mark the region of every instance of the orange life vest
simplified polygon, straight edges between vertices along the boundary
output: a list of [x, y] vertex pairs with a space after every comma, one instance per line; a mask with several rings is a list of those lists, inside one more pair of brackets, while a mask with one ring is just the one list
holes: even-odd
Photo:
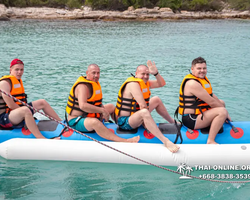
[[[11, 82], [11, 89], [10, 94], [16, 98], [24, 102], [25, 103], [27, 103], [27, 94], [26, 96], [22, 80], [20, 79], [19, 81], [15, 76], [9, 75], [7, 75], [0, 78], [0, 81], [9, 79]], [[5, 102], [3, 100], [3, 103], [0, 103], [0, 109], [6, 109], [6, 113], [10, 112], [11, 110]], [[13, 99], [17, 105], [18, 104], [19, 106], [23, 106], [23, 104]], [[4, 98], [1, 95], [0, 100]]]
[[194, 114], [198, 115], [207, 110], [211, 108], [208, 104], [203, 101], [195, 96], [187, 96], [183, 94], [184, 92], [184, 88], [187, 81], [192, 79], [198, 81], [207, 92], [212, 96], [212, 88], [210, 82], [206, 76], [204, 79], [198, 78], [195, 76], [191, 74], [189, 74], [185, 76], [182, 82], [180, 87], [179, 98], [179, 108], [178, 108], [180, 116], [181, 115], [183, 115], [186, 108], [195, 110]]
[[[149, 106], [149, 101], [151, 93], [149, 87], [149, 82], [148, 82], [145, 84], [143, 80], [138, 78], [133, 77], [129, 77], [122, 85], [119, 91], [118, 95], [117, 102], [115, 110], [115, 113], [118, 117], [119, 115], [121, 110], [130, 112], [130, 115], [134, 114], [134, 113], [140, 109], [139, 105], [134, 98], [130, 99], [126, 98], [124, 98], [122, 92], [124, 89], [127, 83], [132, 82], [138, 82], [140, 86], [143, 96], [144, 99], [147, 105], [148, 108]], [[130, 107], [128, 108], [123, 108], [123, 106]]]
[[77, 110], [82, 112], [83, 113], [82, 116], [85, 117], [100, 118], [100, 113], [88, 113], [84, 111], [79, 108], [79, 104], [78, 100], [75, 96], [75, 92], [74, 92], [77, 85], [87, 83], [91, 84], [93, 89], [93, 93], [91, 97], [87, 99], [87, 102], [90, 104], [100, 107], [102, 106], [102, 92], [100, 83], [98, 81], [97, 83], [93, 81], [87, 80], [86, 77], [80, 76], [82, 77], [79, 77], [72, 87], [69, 95], [67, 104], [66, 108], [66, 112], [69, 114], [71, 114], [73, 110]]

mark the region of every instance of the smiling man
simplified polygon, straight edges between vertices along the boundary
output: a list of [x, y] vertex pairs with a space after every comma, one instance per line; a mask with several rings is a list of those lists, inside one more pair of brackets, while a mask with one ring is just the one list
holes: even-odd
[[[36, 138], [45, 138], [39, 130], [33, 117], [34, 111], [23, 105], [17, 101], [15, 101], [10, 97], [0, 92], [0, 126], [3, 128], [22, 128], [25, 124], [32, 133]], [[25, 92], [22, 80], [22, 76], [24, 72], [24, 63], [19, 59], [13, 59], [10, 65], [10, 75], [3, 76], [0, 80], [0, 89], [8, 94], [9, 94], [26, 103], [27, 103], [27, 96]], [[45, 99], [41, 99], [28, 103], [28, 105], [32, 106], [38, 110], [42, 110], [48, 115], [57, 120], [62, 121]], [[54, 139], [59, 139], [58, 137]]]
[[205, 128], [210, 126], [209, 136], [206, 144], [216, 144], [215, 139], [216, 136], [226, 119], [231, 120], [227, 110], [226, 110], [224, 101], [218, 99], [216, 95], [212, 91], [212, 87], [209, 80], [206, 76], [207, 72], [207, 67], [205, 59], [200, 56], [192, 61], [191, 69], [192, 73], [185, 76], [180, 87], [179, 108], [179, 112], [182, 116], [182, 121], [185, 126], [191, 129], [198, 129]]
[[[137, 68], [135, 77], [129, 77], [122, 85], [119, 91], [118, 96], [115, 112], [115, 120], [119, 127], [124, 130], [131, 130], [136, 128], [143, 124], [150, 132], [163, 142], [163, 143], [170, 151], [174, 153], [178, 151], [179, 147], [175, 144], [172, 143], [169, 139], [165, 137], [157, 126], [153, 119], [151, 115], [152, 110], [156, 109], [157, 113], [159, 114], [170, 123], [174, 123], [173, 119], [169, 114], [163, 103], [159, 97], [155, 96], [150, 99], [151, 94], [150, 89], [162, 87], [166, 84], [165, 81], [158, 71], [155, 64], [148, 60], [147, 65], [139, 65]], [[156, 77], [156, 80], [149, 80], [150, 73]]]
[[121, 138], [115, 134], [105, 126], [102, 122], [103, 120], [108, 121], [110, 116], [114, 113], [115, 108], [113, 104], [102, 105], [102, 91], [101, 86], [99, 82], [100, 74], [100, 67], [96, 64], [92, 64], [87, 67], [86, 76], [80, 76], [76, 81], [72, 87], [69, 95], [67, 104], [66, 109], [68, 116], [67, 120], [70, 127], [82, 132], [90, 132], [94, 130], [98, 135], [105, 139], [117, 142], [129, 142], [136, 143], [140, 140], [139, 136], [127, 139]]

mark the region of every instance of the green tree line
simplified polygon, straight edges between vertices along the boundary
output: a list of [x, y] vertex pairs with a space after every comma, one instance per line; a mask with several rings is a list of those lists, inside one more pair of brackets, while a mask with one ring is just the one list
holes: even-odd
[[171, 8], [175, 12], [180, 10], [197, 11], [213, 11], [217, 10], [219, 11], [223, 9], [225, 5], [229, 5], [229, 8], [233, 9], [242, 10], [250, 10], [250, 0], [0, 0], [0, 4], [3, 4], [8, 7], [40, 7], [44, 6], [62, 8], [66, 7], [71, 8], [79, 8], [82, 6], [89, 6], [94, 9], [107, 10], [126, 10], [129, 6], [133, 6], [135, 8], [139, 8], [143, 7], [152, 8], [156, 6], [161, 7], [167, 7]]

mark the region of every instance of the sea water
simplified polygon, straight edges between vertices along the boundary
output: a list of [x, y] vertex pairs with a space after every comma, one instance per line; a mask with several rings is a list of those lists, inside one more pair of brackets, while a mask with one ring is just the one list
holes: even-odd
[[[43, 98], [47, 100], [60, 116], [64, 117], [66, 103], [70, 89], [77, 78], [85, 73], [87, 66], [92, 63], [99, 64], [101, 71], [100, 81], [104, 95], [104, 103], [116, 103], [117, 95], [120, 86], [140, 64], [146, 64], [147, 60], [151, 60], [155, 62], [159, 72], [167, 82], [165, 87], [152, 90], [152, 96], [160, 96], [172, 117], [178, 104], [179, 87], [184, 76], [188, 73], [193, 59], [200, 56], [204, 57], [207, 61], [208, 71], [207, 75], [212, 84], [214, 94], [224, 101], [233, 121], [249, 121], [250, 86], [250, 20], [193, 20], [146, 22], [135, 22], [131, 21], [123, 22], [64, 21], [56, 20], [52, 21], [34, 20], [13, 20], [8, 22], [0, 22], [0, 61], [1, 76], [9, 73], [9, 65], [12, 59], [19, 58], [26, 64], [23, 79], [28, 100], [32, 101]], [[140, 165], [107, 164], [76, 162], [20, 161], [8, 161], [0, 158], [0, 199], [223, 199], [248, 199], [249, 184], [241, 183], [217, 183], [199, 180], [180, 180], [179, 175], [152, 166]], [[166, 122], [153, 111], [152, 116], [156, 122]], [[41, 115], [36, 116], [41, 119], [46, 118]]]

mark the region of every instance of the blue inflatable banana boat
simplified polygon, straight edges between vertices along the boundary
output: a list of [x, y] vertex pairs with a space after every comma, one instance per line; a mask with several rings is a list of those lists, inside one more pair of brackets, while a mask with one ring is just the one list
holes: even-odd
[[[163, 134], [173, 142], [180, 144], [205, 144], [207, 140], [209, 131], [209, 127], [204, 129], [196, 130], [192, 130], [188, 129], [184, 126], [172, 124], [164, 123], [158, 123], [157, 125]], [[99, 141], [107, 141], [95, 133], [78, 133], [66, 128], [62, 125], [54, 121], [50, 120], [36, 120], [39, 129], [43, 135], [47, 138], [51, 138], [59, 136], [61, 137], [61, 140], [79, 140], [90, 141], [92, 140], [84, 135], [86, 135]], [[225, 123], [216, 137], [216, 142], [220, 144], [243, 144], [250, 143], [250, 122], [232, 122], [229, 124]], [[105, 126], [112, 131], [117, 135], [123, 138], [130, 138], [139, 135], [140, 139], [139, 143], [160, 143], [162, 142], [151, 133], [144, 129], [142, 126], [138, 128], [131, 131], [125, 131], [118, 128], [116, 124], [112, 123], [105, 123]], [[35, 138], [33, 134], [25, 127], [21, 129], [0, 129], [0, 143], [8, 140], [14, 138]]]

